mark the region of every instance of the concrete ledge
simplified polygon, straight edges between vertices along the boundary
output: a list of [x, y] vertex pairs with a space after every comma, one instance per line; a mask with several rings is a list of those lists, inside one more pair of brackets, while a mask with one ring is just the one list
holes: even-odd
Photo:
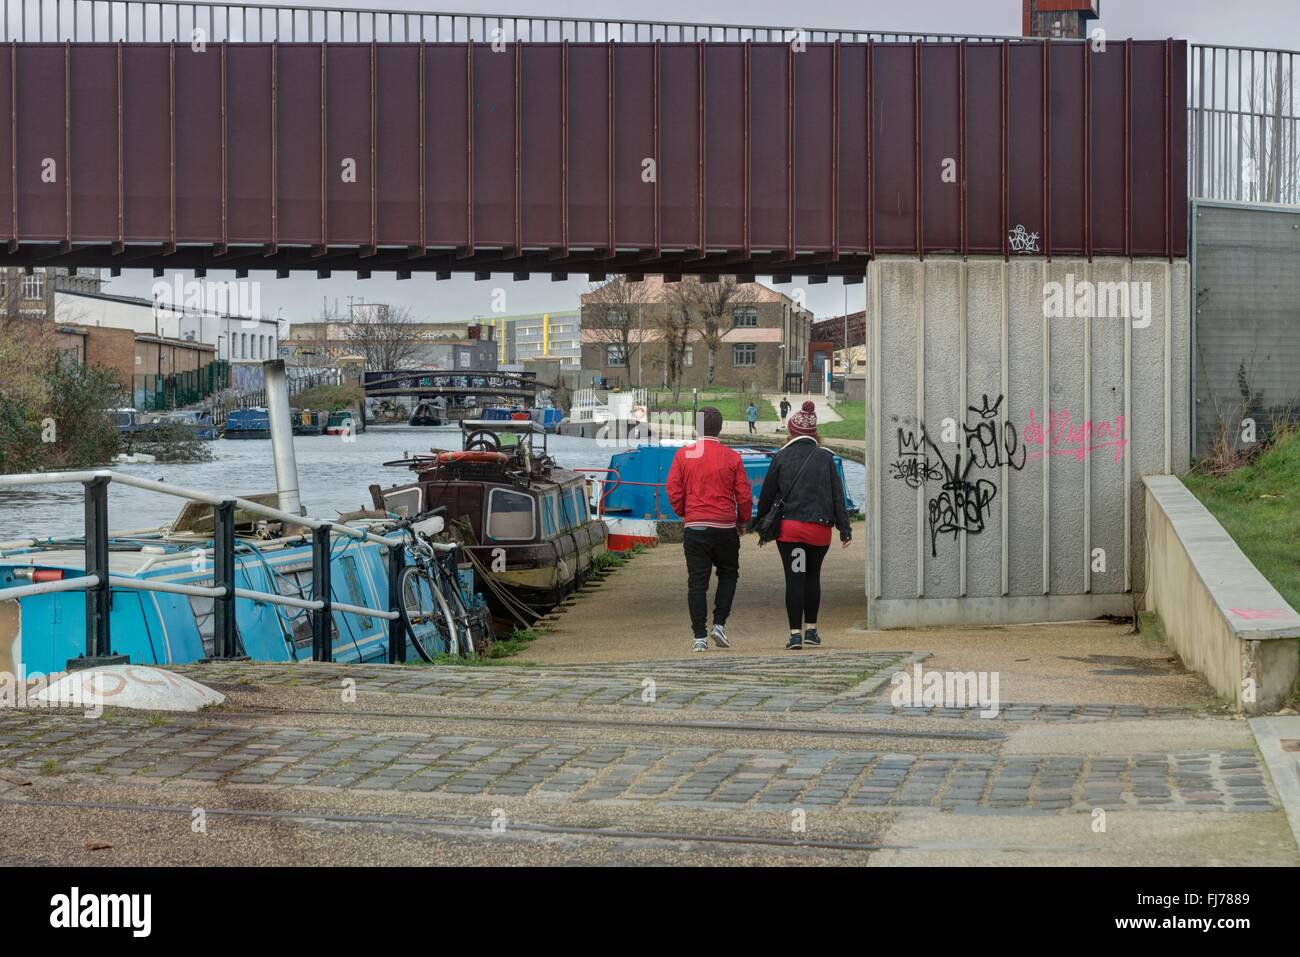
[[1129, 618], [1133, 617], [1133, 599], [1130, 593], [1111, 594], [938, 598], [875, 599], [868, 602], [868, 629], [873, 630], [941, 626], [993, 626], [1009, 624], [1032, 624], [1056, 621], [1081, 621], [1111, 616]]
[[1200, 501], [1174, 476], [1144, 477], [1147, 536], [1146, 566], [1147, 574], [1146, 608], [1158, 613], [1169, 640], [1187, 667], [1204, 675], [1215, 691], [1243, 711], [1256, 714], [1279, 709], [1289, 697], [1300, 669], [1300, 615], [1286, 603]]

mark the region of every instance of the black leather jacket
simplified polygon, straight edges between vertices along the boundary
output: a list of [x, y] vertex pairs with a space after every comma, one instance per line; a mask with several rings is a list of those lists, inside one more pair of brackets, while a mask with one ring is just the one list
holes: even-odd
[[844, 490], [831, 451], [821, 448], [811, 437], [800, 437], [789, 442], [776, 454], [763, 481], [757, 511], [754, 518], [755, 523], [770, 510], [778, 498], [784, 497], [782, 518], [833, 526], [839, 530], [841, 541], [851, 541], [852, 531], [846, 507]]

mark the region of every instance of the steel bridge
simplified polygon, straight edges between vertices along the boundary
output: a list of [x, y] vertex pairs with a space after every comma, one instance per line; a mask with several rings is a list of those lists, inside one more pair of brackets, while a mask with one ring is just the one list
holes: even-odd
[[168, 269], [299, 270], [491, 275], [650, 273], [861, 279], [870, 258], [888, 254], [1186, 256], [1188, 195], [1295, 202], [1297, 185], [1293, 53], [1152, 41], [1077, 42], [994, 36], [282, 6], [87, 0], [5, 0], [0, 92], [11, 104], [11, 123], [0, 126], [0, 152], [12, 165], [0, 182], [0, 238], [8, 265]]
[[428, 370], [381, 370], [363, 372], [362, 387], [367, 397], [448, 395], [473, 396], [489, 395], [533, 400], [538, 384], [533, 373], [475, 372], [455, 372]]
[[[590, 22], [364, 11], [48, 0], [5, 9], [9, 46], [0, 50], [0, 94], [11, 102], [11, 122], [0, 137], [12, 168], [1, 184], [0, 224], [9, 263], [121, 268], [331, 270], [537, 274], [717, 273], [862, 277], [868, 260], [880, 254], [1075, 254], [1177, 257], [1186, 254], [1186, 44], [1172, 41], [1124, 41], [1096, 50], [1087, 44], [817, 31]], [[1122, 111], [1091, 109], [1094, 98], [1125, 103]]]

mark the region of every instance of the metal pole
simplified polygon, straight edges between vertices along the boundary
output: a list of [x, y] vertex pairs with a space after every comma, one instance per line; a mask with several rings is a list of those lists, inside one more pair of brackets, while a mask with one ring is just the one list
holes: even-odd
[[108, 664], [127, 663], [127, 656], [112, 657], [110, 627], [111, 595], [109, 575], [109, 550], [107, 514], [109, 478], [96, 476], [85, 483], [85, 575], [98, 577], [97, 585], [86, 590], [86, 646], [85, 657], [68, 661], [68, 669]]
[[283, 360], [275, 359], [263, 363], [264, 380], [280, 509], [291, 514], [302, 514], [292, 429], [287, 379]]
[[313, 641], [313, 661], [332, 662], [332, 636], [330, 558], [331, 541], [329, 524], [313, 530], [313, 599], [322, 603], [322, 607], [312, 612]]
[[[403, 545], [395, 545], [388, 550], [388, 596], [389, 610], [398, 611], [401, 605], [402, 598], [400, 586], [401, 573], [405, 564], [405, 549]], [[400, 615], [389, 620], [389, 663], [404, 663], [406, 659], [406, 632], [404, 623]]]
[[235, 586], [234, 531], [235, 501], [225, 501], [213, 507], [214, 527], [214, 587], [224, 590], [224, 596], [214, 599], [214, 639], [213, 658], [231, 658], [237, 655], [235, 616]]

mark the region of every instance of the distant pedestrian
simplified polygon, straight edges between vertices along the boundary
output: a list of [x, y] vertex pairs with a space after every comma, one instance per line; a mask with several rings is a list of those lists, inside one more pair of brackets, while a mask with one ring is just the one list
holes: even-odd
[[784, 424], [786, 419], [789, 414], [791, 408], [791, 404], [788, 397], [783, 397], [779, 405], [781, 422]]
[[755, 434], [758, 417], [758, 409], [752, 400], [747, 409], [747, 419], [750, 434]]
[[711, 574], [715, 568], [718, 577], [711, 634], [718, 647], [730, 648], [725, 629], [738, 582], [740, 533], [752, 516], [752, 492], [740, 454], [718, 442], [723, 422], [720, 410], [707, 406], [699, 411], [701, 438], [677, 450], [665, 485], [669, 502], [684, 523], [683, 542], [687, 571], [687, 602], [693, 630], [693, 652], [707, 651], [708, 588]]
[[761, 530], [768, 513], [779, 508], [772, 528], [784, 569], [786, 588], [785, 599], [789, 629], [788, 650], [799, 650], [806, 645], [816, 647], [822, 645], [817, 626], [821, 600], [820, 577], [822, 563], [830, 548], [832, 527], [838, 529], [842, 547], [849, 547], [852, 537], [843, 487], [832, 453], [820, 447], [814, 402], [805, 401], [800, 411], [789, 418], [788, 429], [791, 439], [775, 454], [763, 483], [753, 526]]

